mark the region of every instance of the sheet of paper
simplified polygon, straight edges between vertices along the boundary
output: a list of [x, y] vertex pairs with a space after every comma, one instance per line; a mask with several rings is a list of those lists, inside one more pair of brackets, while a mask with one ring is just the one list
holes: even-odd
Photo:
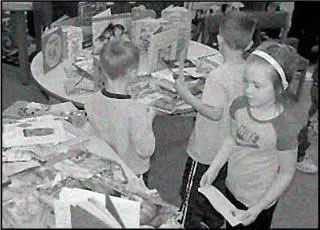
[[55, 104], [51, 105], [49, 112], [51, 112], [55, 114], [57, 113], [66, 112], [70, 112], [75, 111], [78, 109], [70, 102], [67, 102], [63, 103]]
[[218, 190], [218, 189], [211, 185], [212, 186], [202, 187], [198, 188], [198, 191], [208, 198], [211, 204], [218, 212], [222, 214], [229, 223], [233, 226], [235, 226], [241, 223], [236, 217], [232, 215], [232, 210], [238, 209]]
[[65, 159], [54, 164], [54, 166], [53, 166], [55, 170], [62, 172], [63, 175], [70, 176], [76, 179], [82, 180], [91, 178], [93, 175], [89, 170], [78, 165], [72, 161], [68, 159]]
[[84, 200], [79, 202], [78, 201], [77, 205], [88, 212], [95, 216], [95, 217], [99, 219], [107, 225], [105, 226], [112, 226], [112, 228], [121, 228], [121, 226], [112, 215], [104, 206], [99, 203], [99, 206], [102, 206], [103, 209], [99, 209], [96, 205], [92, 203], [87, 200]]
[[55, 200], [54, 203], [55, 222], [55, 228], [72, 228], [71, 219], [71, 217], [70, 204], [69, 204], [63, 200]]
[[44, 144], [53, 143], [55, 144], [69, 140], [76, 137], [65, 130], [62, 122], [58, 120], [54, 120], [52, 115], [48, 115], [39, 117], [30, 119], [19, 120], [19, 123], [13, 124], [5, 124], [3, 127], [3, 147], [24, 146], [32, 145], [37, 144]]
[[111, 8], [108, 8], [108, 9], [97, 14], [92, 17], [92, 18], [96, 19], [102, 17], [106, 17], [111, 16]]
[[175, 81], [173, 77], [173, 73], [168, 69], [165, 69], [151, 73], [152, 76], [158, 79], [165, 79], [169, 81], [174, 83]]
[[2, 158], [3, 162], [23, 162], [30, 161], [32, 158], [32, 153], [28, 152], [30, 151], [25, 151], [12, 148], [14, 149], [9, 149], [6, 151], [2, 151]]
[[23, 171], [28, 169], [37, 167], [41, 166], [39, 162], [32, 160], [31, 161], [23, 162], [19, 162], [3, 163], [2, 166], [2, 170], [3, 176], [7, 177]]
[[[120, 217], [127, 228], [139, 228], [140, 224], [140, 212], [141, 202], [126, 199], [112, 196], [110, 198], [118, 212]], [[105, 194], [94, 192], [87, 190], [75, 188], [69, 188], [65, 187], [61, 189], [60, 196], [60, 200], [62, 200], [66, 203], [70, 204], [75, 205], [79, 202], [91, 198], [95, 199], [100, 204], [104, 206], [106, 201]]]
[[111, 196], [110, 195], [111, 200], [116, 208], [118, 212], [126, 227], [127, 228], [139, 228], [140, 224], [140, 212], [141, 202], [135, 201], [130, 200], [122, 198]]

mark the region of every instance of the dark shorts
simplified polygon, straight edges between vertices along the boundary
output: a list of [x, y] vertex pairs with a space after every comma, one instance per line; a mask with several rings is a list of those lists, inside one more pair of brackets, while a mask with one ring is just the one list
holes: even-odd
[[[205, 165], [198, 162], [193, 180], [188, 206], [185, 223], [185, 228], [201, 228], [201, 222], [205, 223], [209, 228], [220, 228], [224, 223], [224, 217], [214, 209], [210, 203], [205, 196], [198, 192], [200, 182], [202, 175], [206, 172], [210, 165]], [[190, 156], [187, 160], [181, 186], [180, 193], [182, 201], [184, 201], [186, 196], [186, 188], [188, 181], [190, 171], [193, 163], [195, 163]], [[216, 179], [212, 185], [215, 186], [218, 190], [224, 194], [226, 189], [225, 185], [225, 181], [227, 173], [227, 163], [220, 171]]]
[[[267, 209], [263, 210], [257, 217], [255, 221], [250, 224], [246, 226], [244, 226], [241, 224], [238, 225], [233, 227], [227, 222], [226, 223], [226, 229], [270, 229], [272, 222], [273, 215], [277, 204], [279, 202], [276, 202], [276, 203]], [[231, 203], [237, 208], [242, 210], [246, 210], [249, 208], [235, 198], [231, 192], [227, 189], [226, 190], [226, 196]]]

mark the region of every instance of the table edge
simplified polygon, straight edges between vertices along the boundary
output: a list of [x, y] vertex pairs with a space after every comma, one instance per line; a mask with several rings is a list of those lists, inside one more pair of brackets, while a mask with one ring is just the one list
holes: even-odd
[[77, 108], [84, 108], [84, 104], [73, 100], [72, 99], [68, 99], [61, 96], [51, 91], [45, 87], [40, 84], [36, 79], [34, 76], [32, 69], [35, 62], [34, 61], [35, 58], [39, 55], [41, 55], [42, 51], [40, 50], [35, 56], [31, 62], [30, 69], [31, 75], [31, 79], [34, 83], [35, 81], [36, 86], [46, 93], [50, 96], [55, 98], [62, 102], [69, 102], [69, 101], [73, 103]]

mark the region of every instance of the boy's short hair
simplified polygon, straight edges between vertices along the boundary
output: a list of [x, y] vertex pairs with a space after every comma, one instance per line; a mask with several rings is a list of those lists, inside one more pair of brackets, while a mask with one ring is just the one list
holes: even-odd
[[104, 44], [100, 51], [100, 64], [102, 72], [106, 74], [109, 79], [113, 80], [119, 77], [126, 75], [128, 70], [133, 69], [138, 69], [140, 57], [140, 53], [139, 50], [132, 42], [120, 39], [122, 40], [113, 40], [108, 42]]
[[231, 48], [237, 50], [244, 50], [249, 44], [252, 39], [256, 23], [254, 19], [247, 16], [240, 12], [232, 12], [223, 18], [223, 19], [219, 26], [219, 32], [220, 36], [222, 36], [227, 45]]

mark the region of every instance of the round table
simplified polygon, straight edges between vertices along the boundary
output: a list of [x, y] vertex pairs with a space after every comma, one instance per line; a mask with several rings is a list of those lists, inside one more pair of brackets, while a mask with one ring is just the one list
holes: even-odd
[[[39, 52], [32, 61], [31, 66], [31, 72], [33, 77], [35, 81], [41, 89], [49, 95], [63, 102], [70, 101], [75, 104], [78, 108], [83, 108], [83, 105], [89, 101], [91, 96], [95, 93], [90, 93], [79, 95], [67, 95], [65, 91], [63, 82], [67, 77], [63, 69], [63, 65], [59, 65], [44, 75], [43, 68], [43, 57], [42, 52]], [[218, 54], [213, 57], [217, 58], [217, 62], [220, 63], [223, 61], [223, 56], [217, 50], [197, 42], [190, 41], [188, 49], [188, 59], [193, 59], [215, 53]]]

